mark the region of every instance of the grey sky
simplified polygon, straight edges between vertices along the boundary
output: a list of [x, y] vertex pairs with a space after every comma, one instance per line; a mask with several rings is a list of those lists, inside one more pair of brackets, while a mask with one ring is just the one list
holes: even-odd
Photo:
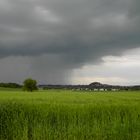
[[[27, 77], [32, 77], [38, 79], [42, 83], [54, 84], [59, 83], [75, 83], [75, 77], [78, 77], [72, 72], [77, 69], [81, 69], [85, 66], [90, 65], [97, 65], [103, 69], [105, 69], [100, 65], [104, 63], [103, 58], [109, 56], [121, 57], [129, 50], [140, 48], [140, 27], [139, 29], [140, 21], [140, 11], [139, 7], [140, 3], [139, 0], [67, 0], [0, 0], [0, 77], [1, 81], [7, 81], [20, 82]], [[119, 78], [124, 76], [121, 74], [117, 74], [124, 69], [120, 67], [120, 69], [112, 69], [109, 77], [114, 76]], [[91, 69], [86, 73], [88, 78], [90, 71], [96, 74], [98, 69]], [[132, 78], [128, 72], [127, 75], [125, 73], [125, 79], [131, 80]], [[106, 77], [106, 83], [108, 78], [104, 73], [99, 77]], [[134, 72], [138, 75], [139, 68]], [[85, 77], [85, 81], [83, 78], [83, 83], [87, 82]], [[140, 82], [136, 79], [137, 83]], [[129, 83], [133, 83], [133, 81]]]

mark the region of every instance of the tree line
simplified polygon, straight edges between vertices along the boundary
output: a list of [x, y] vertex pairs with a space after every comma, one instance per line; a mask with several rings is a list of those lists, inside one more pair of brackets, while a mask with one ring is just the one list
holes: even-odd
[[0, 87], [9, 88], [21, 88], [25, 91], [29, 91], [31, 92], [35, 90], [38, 90], [38, 88], [41, 88], [45, 90], [48, 89], [61, 89], [78, 90], [102, 90], [107, 91], [116, 89], [114, 90], [119, 91], [121, 90], [122, 92], [123, 90], [126, 91], [133, 91], [140, 90], [140, 85], [134, 86], [115, 86], [111, 85], [103, 84], [96, 82], [94, 82], [88, 85], [41, 85], [43, 86], [39, 85], [37, 87], [37, 81], [31, 78], [27, 78], [29, 79], [25, 79], [22, 85], [15, 83], [0, 83]]
[[9, 88], [21, 88], [22, 86], [22, 85], [15, 83], [0, 83], [0, 87]]
[[15, 83], [0, 83], [0, 87], [7, 88], [21, 88], [25, 91], [30, 91], [31, 92], [38, 89], [37, 85], [37, 81], [33, 79], [29, 78], [25, 80], [24, 79], [23, 85], [22, 85]]

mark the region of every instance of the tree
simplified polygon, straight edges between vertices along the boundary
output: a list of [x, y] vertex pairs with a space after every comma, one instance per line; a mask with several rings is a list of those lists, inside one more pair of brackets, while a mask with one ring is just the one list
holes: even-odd
[[37, 81], [30, 78], [26, 79], [23, 83], [23, 90], [32, 92], [33, 90], [37, 90], [38, 89], [37, 86]]

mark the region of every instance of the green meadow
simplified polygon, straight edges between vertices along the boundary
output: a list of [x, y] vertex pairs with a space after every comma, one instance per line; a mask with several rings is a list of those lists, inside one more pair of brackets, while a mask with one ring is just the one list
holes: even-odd
[[0, 89], [0, 140], [140, 140], [140, 91], [134, 92], [124, 92], [126, 91], [118, 92], [101, 92], [81, 91], [59, 90], [45, 90], [29, 93], [31, 92], [25, 92], [18, 90], [10, 90]]

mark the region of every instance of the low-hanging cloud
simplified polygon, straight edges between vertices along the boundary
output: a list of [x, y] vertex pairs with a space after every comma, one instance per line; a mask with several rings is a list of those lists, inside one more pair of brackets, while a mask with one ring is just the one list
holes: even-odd
[[[119, 0], [115, 1], [111, 0], [70, 0], [72, 1], [64, 0], [0, 0], [0, 56], [1, 60], [12, 57], [16, 58], [21, 57], [24, 59], [28, 57], [29, 64], [29, 68], [32, 74], [39, 79], [48, 78], [48, 83], [61, 83], [66, 82], [69, 78], [71, 70], [75, 68], [80, 67], [88, 63], [98, 63], [103, 56], [112, 55], [121, 55], [122, 52], [129, 49], [136, 48], [140, 46], [140, 28], [139, 30], [140, 19], [139, 0]], [[16, 78], [20, 80], [20, 77]], [[12, 66], [12, 61], [10, 60]], [[46, 75], [45, 77], [42, 75]]]

